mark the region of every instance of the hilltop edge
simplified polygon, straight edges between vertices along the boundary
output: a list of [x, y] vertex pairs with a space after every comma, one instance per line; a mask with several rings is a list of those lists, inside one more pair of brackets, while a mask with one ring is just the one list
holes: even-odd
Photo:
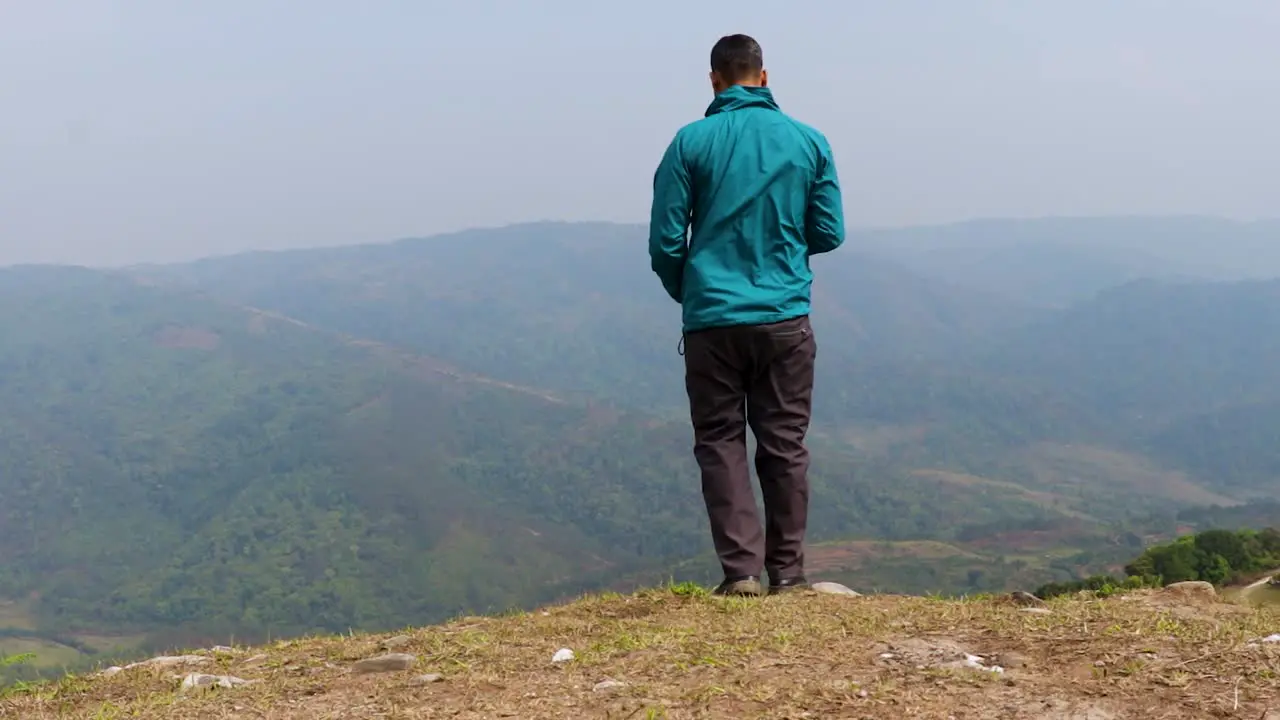
[[1182, 586], [1138, 591], [1101, 599], [1085, 594], [1059, 598], [1028, 608], [1009, 595], [954, 599], [885, 595], [854, 597], [808, 592], [758, 600], [712, 598], [697, 585], [674, 585], [626, 595], [604, 593], [526, 613], [460, 618], [449, 623], [396, 633], [291, 639], [263, 646], [189, 651], [118, 669], [10, 690], [0, 701], [0, 717], [43, 718], [386, 718], [599, 717], [603, 718], [840, 717], [950, 718], [987, 717], [1099, 720], [1134, 717], [1268, 717], [1280, 708], [1280, 612], [1225, 602], [1209, 588]]

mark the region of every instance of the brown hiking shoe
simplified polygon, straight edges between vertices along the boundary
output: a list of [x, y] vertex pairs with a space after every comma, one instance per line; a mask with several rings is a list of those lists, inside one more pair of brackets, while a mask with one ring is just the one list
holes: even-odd
[[712, 595], [719, 596], [759, 597], [764, 595], [764, 590], [759, 578], [754, 576], [742, 576], [744, 577], [727, 578], [717, 587], [713, 590]]

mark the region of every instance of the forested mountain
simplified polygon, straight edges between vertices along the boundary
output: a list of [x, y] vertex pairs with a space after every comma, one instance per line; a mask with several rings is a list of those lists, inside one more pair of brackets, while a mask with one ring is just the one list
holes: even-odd
[[[26, 603], [39, 628], [54, 632], [219, 635], [376, 628], [537, 602], [591, 586], [707, 570], [709, 553], [683, 394], [678, 310], [650, 274], [642, 227], [594, 223], [542, 223], [347, 248], [252, 254], [110, 272], [56, 267], [0, 269], [0, 624], [6, 601]], [[1131, 537], [1171, 531], [1179, 509], [1274, 496], [1280, 485], [1277, 447], [1280, 290], [1270, 281], [1204, 282], [1179, 279], [1208, 223], [1192, 219], [1175, 250], [1150, 260], [1094, 242], [1061, 245], [1112, 258], [1116, 273], [1086, 262], [1069, 269], [1052, 249], [1024, 246], [1025, 274], [993, 263], [988, 276], [916, 262], [959, 231], [904, 231], [901, 248], [885, 250], [893, 235], [854, 234], [844, 250], [814, 260], [819, 379], [813, 442], [815, 564], [831, 574], [856, 571], [879, 589], [985, 589], [1052, 580], [1131, 557]], [[860, 543], [875, 539], [950, 542], [903, 545], [893, 561], [871, 568]]]
[[[604, 547], [570, 523], [528, 513], [544, 484], [570, 484], [601, 465], [655, 441], [620, 429], [598, 438], [583, 412], [531, 393], [451, 377], [431, 363], [186, 294], [140, 286], [128, 277], [58, 269], [0, 271], [0, 300], [8, 311], [0, 319], [0, 440], [0, 586], [8, 598], [39, 592], [43, 615], [70, 623], [179, 624], [275, 631], [336, 627], [520, 601], [561, 579], [578, 581], [594, 569], [626, 563], [640, 553], [683, 553], [686, 547], [653, 534]], [[632, 497], [593, 493], [571, 512], [612, 517], [607, 503], [631, 504], [667, 487], [662, 452], [649, 464], [621, 469], [617, 481]], [[540, 452], [553, 442], [566, 465], [526, 463], [522, 480], [495, 496], [486, 483], [508, 482], [503, 462]], [[619, 516], [612, 528], [618, 538], [628, 535]]]
[[[679, 307], [655, 289], [647, 255], [645, 227], [594, 223], [539, 223], [357, 247], [243, 255], [143, 271], [158, 279], [191, 284], [233, 301], [276, 310], [318, 325], [428, 353], [476, 371], [572, 394], [602, 396], [633, 404], [684, 405], [679, 347]], [[896, 265], [851, 249], [815, 260], [817, 303], [828, 310], [814, 317], [824, 350], [836, 365], [855, 357], [865, 362], [952, 351], [990, 333], [1019, 325], [1037, 315], [1030, 309], [979, 293], [928, 281]]]
[[[0, 599], [34, 598], [40, 627], [54, 630], [255, 635], [432, 621], [451, 614], [526, 604], [672, 564], [708, 549], [686, 424], [619, 407], [572, 400], [481, 375], [375, 340], [339, 334], [299, 320], [210, 298], [192, 290], [152, 285], [134, 276], [70, 268], [0, 270], [0, 436]], [[814, 539], [951, 537], [968, 524], [1042, 520], [1048, 513], [1034, 498], [970, 493], [828, 446], [815, 457], [814, 489], [829, 499], [814, 510]]]
[[1280, 398], [1280, 280], [1219, 283], [1136, 281], [1101, 293], [1098, 297], [1005, 336], [986, 348], [985, 366], [1004, 375], [1018, 375], [1073, 396], [1124, 421], [1148, 426], [1186, 415], [1251, 402]]
[[[1272, 385], [1274, 323], [1280, 310], [1272, 283], [1130, 279], [1167, 274], [1213, 255], [1209, 241], [1219, 232], [1226, 259], [1273, 227], [1196, 218], [1121, 218], [973, 223], [942, 228], [854, 234], [842, 251], [815, 260], [815, 320], [821, 352], [816, 432], [849, 440], [864, 453], [877, 449], [895, 463], [943, 467], [1060, 487], [1056, 472], [1043, 471], [1043, 445], [1079, 444], [1127, 453], [1154, 453], [1173, 470], [1190, 471], [1204, 484], [1220, 489], [1230, 484], [1154, 447], [1182, 421], [1251, 401]], [[160, 281], [192, 285], [239, 303], [268, 307], [319, 325], [436, 355], [463, 367], [580, 397], [591, 396], [680, 418], [684, 404], [678, 353], [678, 307], [656, 291], [645, 254], [644, 229], [638, 226], [542, 223], [352, 248], [246, 255], [145, 271]], [[883, 257], [893, 240], [900, 254], [939, 248], [1023, 248], [1038, 274], [1083, 278], [1102, 290], [1060, 311], [964, 286], [974, 279], [930, 280]], [[1064, 267], [1052, 248], [1130, 258], [1123, 274]], [[1096, 454], [1073, 453], [1092, 460], [1061, 474], [1097, 474]], [[1038, 446], [1034, 460], [1013, 451]], [[1144, 473], [1158, 478], [1160, 468], [1144, 466]]]

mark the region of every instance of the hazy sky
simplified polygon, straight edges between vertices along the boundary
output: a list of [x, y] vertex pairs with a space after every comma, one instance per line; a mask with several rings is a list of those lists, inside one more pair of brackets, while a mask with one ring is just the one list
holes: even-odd
[[700, 116], [711, 96], [706, 77], [709, 47], [722, 34], [745, 31], [759, 38], [781, 108], [826, 132], [835, 150], [851, 224], [897, 225], [1005, 215], [1147, 213], [1208, 213], [1248, 218], [1280, 215], [1280, 3], [1273, 0], [1040, 0], [828, 0], [824, 2], [517, 0], [0, 0], [0, 262], [116, 263], [183, 258], [242, 250], [378, 241], [475, 226], [544, 219], [646, 220], [653, 167], [676, 128]]

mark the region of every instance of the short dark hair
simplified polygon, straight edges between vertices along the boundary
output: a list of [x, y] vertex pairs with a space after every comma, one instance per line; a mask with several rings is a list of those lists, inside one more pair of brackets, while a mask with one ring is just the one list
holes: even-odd
[[762, 49], [755, 39], [745, 34], [735, 34], [721, 37], [712, 48], [710, 58], [711, 70], [718, 73], [726, 82], [732, 83], [760, 73], [763, 68], [763, 60]]

